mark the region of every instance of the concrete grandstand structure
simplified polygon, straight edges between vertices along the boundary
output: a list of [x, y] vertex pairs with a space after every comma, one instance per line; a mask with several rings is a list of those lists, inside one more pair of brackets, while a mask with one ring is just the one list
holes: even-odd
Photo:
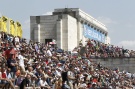
[[33, 40], [37, 42], [45, 43], [52, 42], [54, 39], [56, 42], [58, 47], [63, 49], [66, 50], [70, 51], [79, 44], [79, 43], [82, 39], [83, 46], [84, 45], [87, 38], [93, 39], [99, 41], [103, 43], [110, 43], [110, 40], [108, 36], [108, 32], [106, 26], [94, 18], [78, 8], [63, 8], [59, 9], [55, 9], [52, 15], [46, 15], [34, 16], [30, 16], [30, 36], [31, 40]]

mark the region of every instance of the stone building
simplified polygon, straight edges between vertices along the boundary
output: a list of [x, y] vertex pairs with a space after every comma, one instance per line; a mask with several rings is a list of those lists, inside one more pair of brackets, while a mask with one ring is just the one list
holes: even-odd
[[78, 8], [63, 8], [59, 9], [54, 9], [54, 12], [53, 10], [52, 15], [46, 15], [34, 16], [30, 16], [30, 38], [35, 41], [43, 43], [52, 42], [52, 40], [55, 40], [56, 42], [58, 47], [63, 49], [66, 50], [70, 51], [79, 44], [79, 41], [82, 40], [82, 42], [84, 45], [87, 38], [88, 38], [100, 41], [101, 42], [106, 43], [110, 43], [108, 42], [107, 42], [108, 34], [107, 29], [104, 24], [103, 24], [95, 19], [91, 16], [84, 12]]

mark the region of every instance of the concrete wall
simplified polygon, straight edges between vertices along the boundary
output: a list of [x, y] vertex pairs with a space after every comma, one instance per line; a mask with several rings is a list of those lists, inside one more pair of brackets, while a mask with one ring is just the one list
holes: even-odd
[[[69, 15], [65, 14], [63, 14], [61, 18], [61, 19], [57, 16], [59, 15], [54, 15], [40, 16], [39, 20], [40, 19], [39, 24], [37, 24], [36, 20], [36, 16], [31, 16], [30, 20], [31, 22], [31, 39], [35, 41], [42, 42], [40, 43], [45, 43], [45, 39], [52, 39], [56, 40], [57, 44], [58, 47], [63, 49], [67, 51], [68, 50], [73, 50], [73, 48], [77, 46], [77, 20], [73, 17]], [[39, 26], [40, 23], [40, 28], [38, 28]]]
[[123, 70], [128, 71], [132, 73], [135, 73], [135, 58], [120, 58], [122, 59], [116, 58], [114, 59], [112, 58], [108, 59], [93, 59], [95, 62], [99, 63], [99, 62], [104, 66], [111, 68], [117, 68], [118, 67], [122, 72]]
[[71, 51], [77, 46], [77, 20], [74, 18], [68, 15], [68, 50]]
[[56, 27], [58, 16], [54, 16], [48, 15], [50, 16], [40, 16], [40, 27], [41, 25], [40, 34], [40, 39], [41, 43], [45, 43], [45, 39], [55, 39], [56, 41], [57, 37], [56, 39], [56, 34], [57, 30], [56, 32]]
[[[31, 24], [30, 25], [31, 29], [30, 27], [31, 31], [30, 34], [31, 34], [30, 38], [35, 41], [38, 41], [42, 43], [45, 43], [45, 39], [55, 39], [56, 40], [57, 39], [56, 35], [57, 29], [56, 28], [58, 16], [57, 15], [53, 16], [51, 15], [47, 15], [49, 16], [40, 16], [40, 24], [39, 22], [40, 26], [40, 29], [38, 28], [38, 24], [36, 22], [36, 16], [31, 16], [30, 18], [30, 22]], [[36, 31], [35, 31], [33, 30], [37, 30]], [[38, 30], [39, 30], [41, 31], [37, 31]], [[39, 39], [41, 40], [36, 40]]]
[[68, 51], [74, 50], [72, 49], [77, 46], [77, 23], [76, 19], [72, 17], [69, 15], [63, 14], [62, 17], [62, 24], [61, 28], [62, 26], [62, 31], [60, 32], [62, 32], [61, 36], [62, 34], [62, 49], [67, 50], [65, 51], [69, 50]]
[[36, 17], [34, 16], [30, 16], [30, 39], [33, 40], [34, 40], [35, 36], [34, 34], [35, 32], [33, 31], [38, 29], [38, 26], [36, 22]]
[[64, 14], [66, 15], [62, 15], [62, 49], [67, 50], [68, 50], [68, 15]]
[[62, 48], [62, 43], [63, 45], [62, 38], [62, 20], [58, 20], [56, 25], [57, 33], [57, 40], [56, 38], [57, 47]]

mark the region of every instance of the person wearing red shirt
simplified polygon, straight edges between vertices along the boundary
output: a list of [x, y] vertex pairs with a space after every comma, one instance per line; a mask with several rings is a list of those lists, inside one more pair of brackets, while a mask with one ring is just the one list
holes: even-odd
[[14, 60], [16, 57], [16, 49], [15, 51], [14, 46], [10, 46], [10, 49], [9, 49], [5, 51], [5, 55], [6, 59], [9, 59], [11, 52], [13, 55]]
[[6, 69], [3, 67], [2, 70], [0, 78], [1, 79], [3, 84], [7, 84], [5, 85], [4, 85], [3, 89], [5, 86], [6, 89], [10, 87], [13, 89], [15, 89], [13, 82], [9, 79], [8, 78]]

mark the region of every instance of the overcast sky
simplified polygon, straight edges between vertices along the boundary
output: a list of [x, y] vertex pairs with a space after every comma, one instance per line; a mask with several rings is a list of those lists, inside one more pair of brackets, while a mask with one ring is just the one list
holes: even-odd
[[56, 8], [66, 8], [64, 7], [73, 8], [79, 8], [85, 12], [89, 14], [100, 21], [104, 24], [105, 24], [108, 29], [109, 35], [109, 36], [111, 39], [111, 44], [115, 45], [119, 45], [121, 47], [123, 46], [124, 48], [133, 49], [135, 50], [135, 8], [135, 0], [1, 0], [0, 3], [0, 15], [4, 15], [13, 19], [13, 20], [21, 22], [23, 27], [23, 37], [26, 37], [28, 40], [30, 36], [30, 26], [29, 20], [31, 15], [35, 16], [36, 15], [49, 14]]

